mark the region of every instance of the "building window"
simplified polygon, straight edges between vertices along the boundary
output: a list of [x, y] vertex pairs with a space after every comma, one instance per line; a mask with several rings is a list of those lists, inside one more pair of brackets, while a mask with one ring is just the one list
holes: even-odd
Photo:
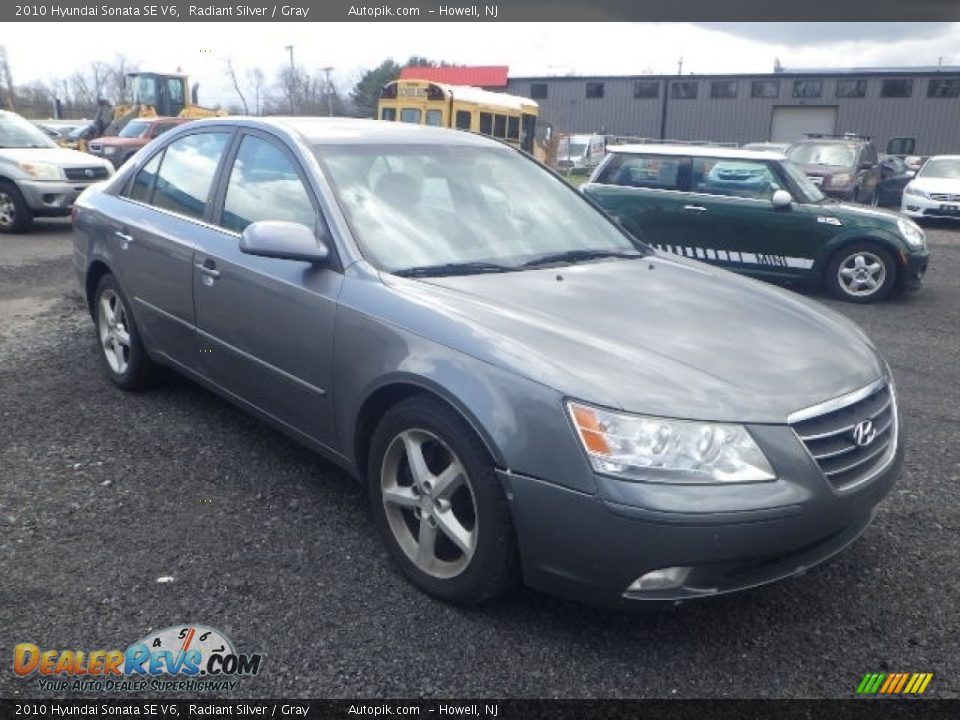
[[960, 78], [949, 78], [947, 79], [930, 79], [928, 86], [928, 90], [927, 97], [951, 98], [960, 96]]
[[698, 81], [676, 81], [671, 84], [671, 97], [674, 99], [696, 99], [698, 92]]
[[793, 86], [793, 98], [819, 98], [822, 94], [822, 81], [816, 80], [796, 80]]
[[602, 99], [604, 96], [604, 83], [600, 82], [586, 82], [586, 99]]
[[866, 96], [867, 81], [864, 79], [842, 79], [837, 81], [836, 96], [839, 98], [862, 98]]
[[881, 97], [900, 98], [907, 98], [912, 96], [913, 80], [908, 78], [891, 78], [882, 80], [881, 93]]
[[738, 94], [738, 85], [737, 81], [711, 81], [711, 98], [718, 99], [735, 99]]
[[779, 80], [754, 80], [751, 84], [751, 97], [756, 98], [775, 98], [779, 97]]
[[530, 87], [530, 99], [544, 99], [548, 98], [548, 87], [547, 83], [532, 83]]
[[659, 91], [660, 83], [657, 81], [635, 81], [634, 86], [634, 99], [655, 99], [659, 97]]

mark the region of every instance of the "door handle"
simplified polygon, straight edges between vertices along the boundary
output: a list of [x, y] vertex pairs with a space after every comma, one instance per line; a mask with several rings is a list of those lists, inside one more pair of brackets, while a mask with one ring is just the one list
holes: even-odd
[[133, 242], [133, 237], [129, 234], [123, 232], [119, 230], [114, 231], [114, 236], [120, 239], [125, 246]]
[[704, 212], [708, 209], [706, 207], [697, 205], [686, 205], [682, 208], [686, 211], [695, 212]]
[[196, 263], [195, 265], [201, 274], [212, 279], [216, 279], [220, 277], [220, 271], [216, 269], [215, 265], [212, 261], [208, 260], [202, 263]]

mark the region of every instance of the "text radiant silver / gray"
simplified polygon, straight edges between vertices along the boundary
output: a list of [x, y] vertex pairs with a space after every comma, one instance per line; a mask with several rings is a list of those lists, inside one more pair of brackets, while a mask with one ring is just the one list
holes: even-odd
[[521, 578], [531, 586], [592, 602], [673, 601], [738, 590], [797, 574], [842, 550], [864, 531], [899, 471], [903, 441], [890, 370], [861, 330], [824, 307], [786, 291], [651, 249], [629, 236], [562, 181], [507, 146], [467, 133], [373, 121], [215, 119], [187, 124], [152, 143], [111, 181], [81, 196], [75, 223], [75, 264], [94, 319], [107, 373], [121, 388], [140, 389], [155, 381], [157, 364], [177, 369], [320, 452], [369, 486], [374, 518], [399, 569], [422, 590], [453, 602], [478, 602], [501, 594]]

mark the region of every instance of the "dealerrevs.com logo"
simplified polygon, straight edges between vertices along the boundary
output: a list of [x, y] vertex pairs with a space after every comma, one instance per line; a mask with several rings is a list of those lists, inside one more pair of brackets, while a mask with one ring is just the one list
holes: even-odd
[[13, 670], [17, 676], [27, 679], [35, 677], [41, 690], [50, 691], [90, 692], [223, 691], [234, 690], [242, 678], [256, 676], [262, 667], [262, 654], [238, 654], [231, 641], [220, 631], [201, 625], [184, 625], [170, 627], [149, 635], [125, 648], [106, 650], [44, 649], [32, 643], [21, 643], [14, 647]]

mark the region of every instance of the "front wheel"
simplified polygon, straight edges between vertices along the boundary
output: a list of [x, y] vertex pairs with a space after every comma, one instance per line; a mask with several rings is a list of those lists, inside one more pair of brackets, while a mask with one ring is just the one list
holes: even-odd
[[514, 585], [520, 572], [515, 537], [508, 504], [486, 449], [474, 431], [454, 409], [434, 398], [421, 394], [401, 402], [386, 413], [374, 434], [368, 465], [368, 480], [373, 514], [389, 552], [405, 576], [423, 592], [447, 601], [460, 604], [476, 604], [503, 594]]
[[857, 243], [841, 249], [833, 256], [827, 266], [826, 281], [829, 289], [834, 296], [843, 300], [859, 303], [867, 303], [882, 300], [890, 294], [895, 286], [897, 270], [893, 256], [887, 251], [880, 247], [871, 243]]
[[33, 214], [17, 186], [9, 182], [0, 182], [0, 233], [22, 233], [28, 231], [32, 225]]

